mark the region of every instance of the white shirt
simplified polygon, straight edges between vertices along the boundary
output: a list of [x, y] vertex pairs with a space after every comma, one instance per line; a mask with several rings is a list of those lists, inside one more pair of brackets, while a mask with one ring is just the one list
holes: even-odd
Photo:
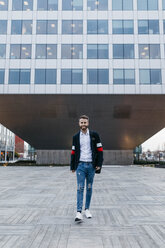
[[92, 162], [92, 152], [91, 148], [90, 139], [89, 128], [85, 134], [81, 131], [80, 132], [80, 161], [87, 162]]

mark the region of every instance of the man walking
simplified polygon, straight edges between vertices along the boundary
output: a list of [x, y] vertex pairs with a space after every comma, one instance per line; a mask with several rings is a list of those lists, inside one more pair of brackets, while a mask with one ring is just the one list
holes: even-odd
[[86, 218], [92, 218], [92, 215], [89, 210], [91, 199], [92, 193], [92, 189], [93, 181], [95, 173], [100, 173], [102, 165], [103, 159], [103, 150], [99, 135], [95, 132], [88, 129], [89, 123], [89, 119], [87, 115], [82, 115], [79, 119], [79, 124], [80, 130], [77, 134], [73, 136], [72, 148], [71, 157], [71, 171], [74, 173], [76, 170], [77, 180], [77, 213], [74, 221], [82, 221], [83, 219], [82, 213], [83, 201], [83, 197], [85, 181], [86, 179], [86, 192], [85, 213]]

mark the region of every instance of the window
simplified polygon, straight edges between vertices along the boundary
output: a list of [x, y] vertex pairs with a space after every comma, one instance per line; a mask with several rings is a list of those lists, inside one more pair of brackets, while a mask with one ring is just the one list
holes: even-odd
[[83, 21], [81, 20], [63, 20], [62, 23], [62, 34], [83, 34]]
[[133, 0], [113, 0], [112, 3], [112, 9], [115, 10], [133, 10]]
[[88, 84], [109, 84], [109, 70], [107, 69], [88, 69], [87, 72], [87, 80]]
[[165, 35], [165, 20], [163, 20], [163, 32]]
[[31, 44], [11, 44], [10, 49], [10, 58], [13, 59], [31, 59]]
[[1, 0], [0, 3], [0, 11], [4, 11], [8, 10], [8, 0]]
[[37, 9], [38, 10], [42, 11], [45, 10], [45, 11], [47, 10], [51, 11], [58, 10], [58, 0], [38, 0]]
[[88, 44], [87, 47], [87, 58], [90, 59], [108, 59], [109, 56], [108, 55], [109, 51], [108, 46], [108, 44]]
[[113, 58], [116, 59], [133, 59], [134, 57], [134, 45], [132, 44], [114, 44], [113, 47]]
[[106, 20], [88, 20], [87, 23], [87, 33], [90, 34], [108, 34], [108, 21]]
[[112, 22], [113, 30], [113, 34], [133, 34], [134, 32], [134, 25], [133, 20], [113, 20]]
[[57, 57], [57, 45], [53, 44], [37, 44], [36, 47], [36, 58], [39, 59], [56, 59]]
[[89, 11], [94, 10], [108, 10], [108, 0], [98, 0], [100, 1], [92, 0], [88, 0], [87, 3], [87, 7]]
[[62, 69], [61, 72], [61, 84], [82, 84], [83, 80], [83, 70], [81, 69]]
[[37, 20], [37, 24], [36, 31], [37, 34], [57, 34], [57, 21], [55, 20]]
[[138, 0], [137, 2], [137, 6], [138, 10], [158, 10], [158, 0]]
[[0, 20], [0, 35], [7, 34], [7, 20]]
[[56, 69], [35, 69], [35, 84], [56, 84]]
[[24, 34], [22, 35], [26, 34], [24, 35], [32, 34], [32, 21], [30, 20], [12, 20], [11, 30], [11, 34], [17, 35], [17, 34], [19, 35]]
[[9, 72], [9, 84], [30, 84], [30, 69], [10, 69]]
[[62, 0], [62, 10], [83, 10], [83, 0]]
[[5, 70], [6, 69], [0, 69], [0, 84], [4, 84]]
[[161, 70], [159, 69], [140, 69], [139, 72], [140, 84], [160, 84], [162, 83], [161, 74]]
[[165, 10], [165, 0], [162, 0], [162, 9]]
[[24, 10], [22, 11], [28, 11], [33, 10], [33, 0], [20, 0], [22, 1], [18, 0], [13, 0], [12, 3], [12, 10], [16, 11], [20, 10], [20, 11]]
[[64, 59], [82, 59], [83, 57], [83, 45], [81, 44], [62, 44], [61, 49], [61, 58]]
[[141, 34], [159, 34], [159, 21], [157, 20], [139, 20], [138, 23], [138, 33]]
[[135, 70], [133, 69], [114, 69], [113, 72], [113, 83], [116, 84], [135, 84]]
[[5, 59], [6, 57], [6, 44], [0, 44], [0, 59]]
[[160, 59], [160, 45], [158, 44], [139, 44], [139, 58], [142, 59]]

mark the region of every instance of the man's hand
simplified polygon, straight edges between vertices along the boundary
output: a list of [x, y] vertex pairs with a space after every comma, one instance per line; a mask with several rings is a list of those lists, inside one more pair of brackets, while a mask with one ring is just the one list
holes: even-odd
[[101, 167], [96, 167], [96, 170], [100, 170]]

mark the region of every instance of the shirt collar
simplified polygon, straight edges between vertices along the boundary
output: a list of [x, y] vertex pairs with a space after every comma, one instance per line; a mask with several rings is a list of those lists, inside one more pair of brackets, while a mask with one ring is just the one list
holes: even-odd
[[89, 135], [89, 130], [88, 128], [86, 134], [84, 134], [80, 129], [80, 134], [83, 135]]

